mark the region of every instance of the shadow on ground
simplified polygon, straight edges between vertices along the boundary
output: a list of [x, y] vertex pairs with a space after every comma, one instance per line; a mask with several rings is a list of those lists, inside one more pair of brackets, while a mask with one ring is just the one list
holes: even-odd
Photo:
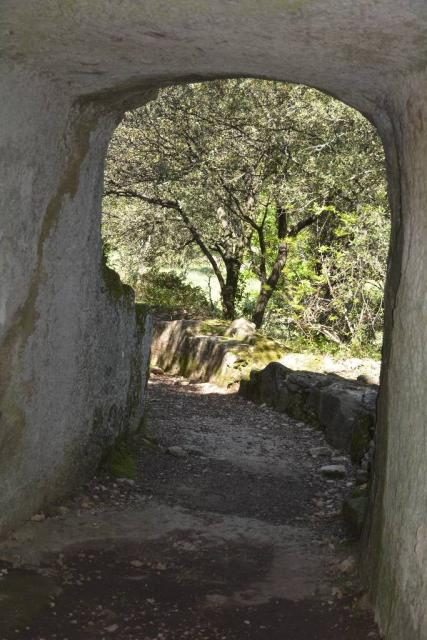
[[[139, 448], [139, 475], [135, 485], [97, 477], [63, 507], [61, 514], [30, 522], [0, 546], [0, 640], [93, 640], [110, 638], [128, 640], [363, 640], [379, 638], [371, 614], [363, 608], [357, 576], [351, 564], [343, 572], [338, 567], [354, 550], [340, 516], [339, 503], [352, 484], [349, 461], [347, 477], [328, 481], [318, 471], [323, 461], [310, 457], [309, 448], [321, 444], [321, 433], [264, 407], [256, 407], [235, 395], [204, 393], [211, 388], [161, 378], [150, 385], [150, 427], [160, 438], [157, 449]], [[180, 446], [183, 454], [178, 457], [165, 453], [170, 446]]]

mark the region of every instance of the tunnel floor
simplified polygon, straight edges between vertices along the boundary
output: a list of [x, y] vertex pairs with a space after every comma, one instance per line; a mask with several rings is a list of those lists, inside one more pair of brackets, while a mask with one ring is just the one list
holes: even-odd
[[154, 377], [149, 386], [148, 429], [156, 438], [156, 446], [142, 438], [138, 450], [138, 471], [135, 483], [99, 475], [84, 487], [84, 491], [30, 521], [0, 546], [0, 640], [84, 640], [114, 638], [121, 640], [378, 640], [379, 636], [357, 579], [356, 544], [341, 518], [341, 501], [353, 486], [350, 461], [346, 461], [347, 477], [327, 480], [319, 471], [337, 452], [313, 456], [313, 449], [325, 446], [322, 435], [306, 425], [205, 384], [194, 384], [166, 377]]

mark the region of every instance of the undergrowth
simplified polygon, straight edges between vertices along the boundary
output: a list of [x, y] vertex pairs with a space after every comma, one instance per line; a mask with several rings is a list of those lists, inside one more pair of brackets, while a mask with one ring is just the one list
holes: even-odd
[[127, 436], [123, 435], [118, 437], [115, 443], [106, 454], [101, 464], [101, 469], [107, 473], [107, 474], [117, 478], [124, 478], [135, 479], [136, 475], [137, 464], [136, 453], [132, 445], [131, 439]]

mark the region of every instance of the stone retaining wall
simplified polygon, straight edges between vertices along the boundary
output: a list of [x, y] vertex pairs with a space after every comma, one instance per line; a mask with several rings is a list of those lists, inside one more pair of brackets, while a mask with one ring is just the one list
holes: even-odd
[[305, 371], [294, 371], [277, 362], [272, 362], [260, 371], [252, 371], [249, 380], [241, 380], [239, 393], [246, 398], [258, 404], [266, 404], [297, 419], [324, 430], [327, 442], [337, 449], [351, 454], [353, 462], [360, 462], [368, 449], [374, 433], [378, 387], [374, 385], [367, 385], [335, 376]]

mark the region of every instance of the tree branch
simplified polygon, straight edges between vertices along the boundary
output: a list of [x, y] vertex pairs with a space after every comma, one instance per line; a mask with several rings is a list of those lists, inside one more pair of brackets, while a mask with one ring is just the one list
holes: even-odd
[[225, 282], [220, 269], [213, 255], [203, 240], [200, 234], [191, 221], [189, 217], [182, 208], [178, 201], [157, 197], [149, 196], [138, 191], [126, 189], [120, 190], [108, 190], [105, 195], [112, 195], [118, 197], [123, 197], [137, 199], [147, 203], [176, 211], [187, 228], [190, 232], [194, 240], [210, 263], [218, 280], [221, 287], [225, 286]]
[[311, 214], [313, 215], [308, 216], [302, 220], [291, 227], [287, 233], [287, 237], [295, 237], [303, 230], [312, 224], [317, 220], [329, 214], [329, 211], [324, 210], [319, 213]]

